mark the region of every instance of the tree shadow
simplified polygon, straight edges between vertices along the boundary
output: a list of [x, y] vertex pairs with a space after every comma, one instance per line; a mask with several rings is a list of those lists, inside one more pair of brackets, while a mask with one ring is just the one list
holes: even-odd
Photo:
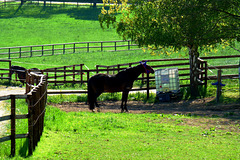
[[0, 19], [13, 18], [19, 17], [32, 18], [50, 18], [55, 15], [64, 14], [65, 14], [73, 18], [80, 20], [87, 20], [98, 21], [98, 16], [101, 12], [101, 7], [97, 6], [98, 7], [84, 6], [67, 6], [62, 5], [48, 6], [43, 6], [31, 4], [32, 5], [28, 5], [24, 4], [26, 5], [19, 5], [6, 7], [1, 9], [0, 14]]

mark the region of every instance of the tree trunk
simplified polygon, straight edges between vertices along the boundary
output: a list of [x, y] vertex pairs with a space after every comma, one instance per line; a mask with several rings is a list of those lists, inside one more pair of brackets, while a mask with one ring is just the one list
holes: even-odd
[[199, 74], [198, 70], [197, 70], [199, 65], [198, 60], [199, 54], [197, 50], [199, 48], [195, 47], [189, 47], [189, 55], [190, 71], [190, 83], [191, 97], [195, 97], [199, 96], [198, 84], [198, 80]]
[[21, 5], [25, 4], [23, 3], [27, 1], [25, 0], [21, 0]]

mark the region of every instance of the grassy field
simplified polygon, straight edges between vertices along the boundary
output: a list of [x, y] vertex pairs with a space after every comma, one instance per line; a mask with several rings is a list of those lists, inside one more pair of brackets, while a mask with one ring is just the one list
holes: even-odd
[[[234, 119], [234, 115], [230, 114], [220, 117], [215, 116], [211, 117], [203, 117], [191, 115], [181, 115], [177, 114], [173, 115], [161, 114], [127, 114], [105, 113], [75, 112], [67, 113], [48, 105], [45, 117], [45, 126], [43, 135], [33, 155], [29, 157], [27, 155], [27, 142], [23, 139], [17, 140], [17, 150], [15, 159], [69, 159], [70, 156], [73, 159], [217, 159], [239, 159], [240, 151], [240, 143], [239, 139], [240, 133], [239, 119]], [[10, 149], [10, 141], [1, 143], [0, 148], [0, 159], [9, 159]], [[27, 121], [18, 120], [17, 133], [26, 133]], [[25, 100], [17, 101], [18, 112], [26, 113], [26, 109]]]
[[[0, 159], [70, 159], [111, 159], [240, 159], [240, 135], [239, 116], [237, 120], [231, 112], [222, 118], [216, 115], [212, 117], [203, 117], [190, 115], [140, 114], [122, 114], [106, 113], [74, 112], [66, 113], [52, 106], [47, 106], [44, 132], [40, 142], [32, 157], [27, 157], [27, 140], [18, 138], [17, 143], [16, 158], [10, 158], [10, 141], [5, 142], [0, 144]], [[33, 5], [24, 7], [13, 6], [5, 8], [1, 8], [0, 17], [0, 26], [2, 29], [0, 35], [0, 47], [36, 45], [55, 43], [63, 43], [81, 41], [93, 41], [116, 40], [122, 39], [111, 29], [101, 30], [97, 17], [100, 12], [101, 7], [95, 8], [90, 8], [89, 6], [71, 7], [54, 6], [50, 7], [37, 6]], [[115, 52], [99, 52], [81, 53], [31, 58], [13, 59], [11, 64], [31, 68], [36, 67], [42, 69], [84, 63], [89, 69], [94, 68], [97, 64], [107, 65], [134, 62], [146, 59], [179, 58], [188, 58], [188, 51], [183, 49], [177, 53], [168, 48], [166, 51], [160, 51], [153, 55], [149, 52], [139, 51]], [[235, 102], [239, 97], [237, 80], [227, 80], [222, 83], [227, 85], [224, 89], [222, 103]], [[228, 47], [218, 46], [215, 50], [201, 51], [200, 56], [213, 55], [235, 55], [240, 53]], [[47, 101], [56, 103], [86, 101], [86, 96], [62, 96], [50, 97]], [[240, 59], [223, 59], [219, 60], [208, 60], [209, 65], [215, 65], [238, 64]], [[27, 133], [27, 120], [17, 120], [17, 134]], [[27, 107], [24, 100], [17, 100], [17, 113], [27, 114]], [[120, 94], [114, 94], [113, 97], [100, 97], [102, 101], [108, 99], [120, 100]], [[214, 96], [216, 89], [210, 82], [208, 88], [209, 95]], [[237, 73], [238, 69], [225, 71], [231, 73]], [[8, 68], [7, 64], [3, 63], [0, 68]], [[145, 101], [146, 97], [139, 97], [139, 100]], [[10, 133], [9, 125], [6, 134]], [[10, 110], [8, 103], [7, 109]]]
[[98, 15], [101, 11], [101, 7], [93, 8], [89, 6], [81, 6], [77, 7], [71, 6], [67, 6], [63, 7], [59, 6], [48, 6], [46, 7], [34, 5], [24, 5], [20, 8], [17, 4], [13, 6], [10, 6], [1, 8], [0, 17], [0, 28], [2, 29], [0, 35], [0, 47], [22, 46], [31, 45], [56, 44], [57, 43], [80, 42], [95, 41], [122, 40], [113, 29], [102, 30], [99, 24], [98, 19]]

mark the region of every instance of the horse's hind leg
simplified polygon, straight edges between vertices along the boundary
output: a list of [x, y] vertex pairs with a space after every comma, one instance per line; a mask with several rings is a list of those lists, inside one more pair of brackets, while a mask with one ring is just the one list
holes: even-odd
[[95, 94], [93, 90], [91, 89], [93, 88], [88, 87], [88, 97], [89, 109], [93, 111], [94, 111], [95, 105], [94, 106], [95, 102]]
[[96, 106], [98, 112], [102, 111], [101, 110], [100, 107], [97, 102], [97, 98], [101, 95], [102, 92], [98, 92], [97, 94], [96, 92], [95, 98], [95, 102], [94, 102]]

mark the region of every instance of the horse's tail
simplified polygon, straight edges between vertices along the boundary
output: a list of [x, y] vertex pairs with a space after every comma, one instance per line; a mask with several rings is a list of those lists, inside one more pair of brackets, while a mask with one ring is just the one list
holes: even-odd
[[88, 99], [89, 109], [92, 110], [96, 107], [94, 107], [95, 100], [95, 96], [94, 91], [92, 87], [91, 81], [89, 81], [88, 84]]

